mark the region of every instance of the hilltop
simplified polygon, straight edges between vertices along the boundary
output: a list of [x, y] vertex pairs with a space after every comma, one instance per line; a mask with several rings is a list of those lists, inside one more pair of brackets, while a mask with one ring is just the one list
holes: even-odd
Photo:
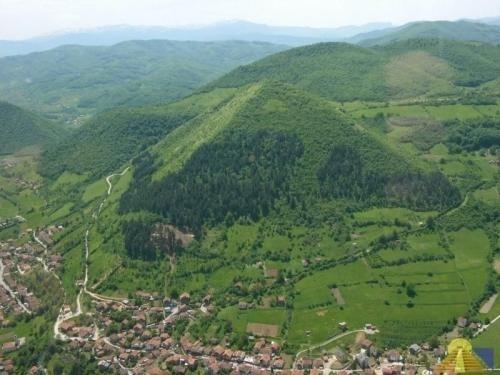
[[427, 21], [425, 22], [416, 22], [407, 24], [400, 27], [390, 28], [360, 34], [348, 40], [352, 42], [365, 46], [382, 45], [397, 41], [419, 38], [436, 38], [449, 40], [472, 41], [477, 41], [487, 43], [496, 44], [500, 44], [500, 26], [494, 24], [490, 24], [468, 21], [457, 21], [453, 22], [447, 21]]
[[53, 50], [21, 56], [8, 57], [0, 59], [0, 99], [6, 99], [17, 105], [28, 107], [52, 117], [70, 121], [76, 126], [82, 122], [80, 116], [88, 116], [112, 108], [159, 104], [177, 100], [189, 94], [194, 90], [240, 65], [249, 63], [268, 55], [283, 50], [284, 46], [253, 42], [183, 42], [153, 40], [149, 41], [130, 41], [107, 47], [64, 46]]
[[390, 23], [374, 23], [357, 26], [347, 26], [327, 28], [292, 27], [283, 27], [260, 24], [244, 21], [227, 21], [201, 27], [172, 28], [159, 26], [136, 26], [124, 25], [108, 26], [85, 30], [66, 31], [19, 41], [0, 40], [0, 57], [44, 51], [64, 45], [101, 46], [107, 46], [131, 40], [154, 40], [201, 41], [199, 42], [237, 40], [253, 42], [257, 41], [295, 46], [327, 41], [339, 40], [353, 36], [357, 34], [390, 27]]
[[61, 130], [54, 124], [40, 116], [12, 104], [0, 101], [0, 154], [6, 154], [13, 153], [25, 147], [32, 146], [42, 146], [55, 141], [61, 137]]
[[275, 54], [252, 64], [238, 68], [212, 83], [207, 87], [236, 87], [265, 79], [275, 79], [290, 84], [332, 100], [341, 101], [368, 100], [375, 101], [409, 98], [420, 96], [434, 97], [443, 96], [464, 96], [464, 87], [479, 86], [498, 78], [500, 70], [500, 47], [485, 44], [469, 42], [447, 41], [435, 39], [413, 39], [379, 47], [369, 48], [343, 43], [323, 43], [294, 49]]

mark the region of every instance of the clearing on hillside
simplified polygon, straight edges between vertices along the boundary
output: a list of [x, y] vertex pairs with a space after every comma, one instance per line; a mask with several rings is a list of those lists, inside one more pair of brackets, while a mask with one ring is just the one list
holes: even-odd
[[335, 298], [337, 302], [338, 305], [345, 305], [345, 301], [343, 297], [339, 288], [332, 288], [332, 294]]
[[279, 326], [275, 325], [256, 323], [248, 323], [246, 331], [254, 335], [262, 337], [277, 337], [279, 332]]
[[494, 305], [498, 296], [498, 294], [494, 294], [486, 303], [484, 303], [480, 310], [480, 313], [485, 314], [489, 313], [492, 308]]

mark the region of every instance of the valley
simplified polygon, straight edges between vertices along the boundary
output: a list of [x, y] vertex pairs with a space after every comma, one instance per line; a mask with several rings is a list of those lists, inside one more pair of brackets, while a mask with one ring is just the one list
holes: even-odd
[[[29, 131], [7, 125], [1, 130], [13, 138], [0, 151], [0, 343], [3, 347], [0, 365], [15, 372], [80, 373], [161, 373], [324, 374], [371, 370], [377, 373], [423, 373], [441, 363], [451, 338], [468, 337], [476, 347], [494, 348], [494, 367], [500, 367], [497, 337], [500, 327], [499, 273], [500, 225], [500, 50], [497, 45], [446, 39], [407, 38], [403, 33], [399, 39], [367, 47], [342, 43], [323, 43], [286, 50], [280, 46], [257, 45], [250, 59], [240, 56], [220, 71], [214, 71], [185, 89], [175, 89], [149, 100], [116, 86], [139, 100], [83, 107], [79, 104], [62, 113], [58, 103], [26, 105], [38, 91], [23, 91], [17, 102], [46, 115], [34, 115], [12, 107], [1, 124], [29, 124]], [[44, 129], [32, 139], [18, 135]], [[79, 115], [88, 118], [81, 126], [74, 121]], [[74, 96], [84, 98], [86, 91], [74, 90]]]

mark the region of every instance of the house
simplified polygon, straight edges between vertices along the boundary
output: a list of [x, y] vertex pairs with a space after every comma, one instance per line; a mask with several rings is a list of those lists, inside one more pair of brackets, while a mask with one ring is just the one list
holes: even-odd
[[59, 327], [60, 329], [63, 333], [67, 333], [73, 330], [75, 326], [75, 325], [73, 322], [69, 321], [65, 321], [61, 323]]
[[313, 368], [319, 369], [323, 369], [324, 365], [324, 364], [323, 360], [318, 358], [313, 361]]
[[445, 348], [443, 346], [439, 346], [439, 347], [434, 349], [433, 351], [433, 355], [437, 358], [443, 358], [445, 356], [446, 352]]
[[401, 356], [399, 352], [395, 350], [390, 350], [387, 354], [387, 358], [389, 361], [390, 362], [398, 362], [401, 360]]
[[356, 362], [361, 369], [366, 369], [370, 367], [369, 359], [365, 352], [360, 352], [356, 357]]
[[286, 296], [280, 295], [282, 296], [278, 296], [276, 301], [277, 305], [277, 306], [281, 307], [285, 307], [286, 305]]
[[459, 328], [463, 328], [467, 327], [468, 323], [468, 319], [465, 317], [459, 317], [457, 320], [457, 325]]
[[422, 350], [420, 346], [419, 345], [415, 343], [416, 344], [412, 344], [409, 348], [409, 352], [414, 355], [418, 355], [421, 351]]
[[179, 366], [174, 366], [173, 369], [173, 373], [176, 374], [182, 375], [186, 373], [186, 368], [185, 366], [181, 366], [177, 365]]
[[272, 365], [273, 369], [283, 369], [285, 364], [284, 359], [280, 357], [276, 357], [274, 360]]
[[264, 354], [260, 356], [259, 360], [259, 364], [264, 367], [269, 367], [271, 363], [271, 356], [268, 354]]
[[202, 303], [207, 306], [208, 305], [211, 303], [212, 299], [212, 295], [209, 294], [207, 295], [203, 298]]
[[363, 339], [360, 344], [361, 348], [362, 348], [368, 351], [372, 346], [373, 344], [373, 342], [367, 339]]
[[280, 271], [278, 269], [274, 268], [266, 268], [265, 272], [265, 276], [268, 278], [278, 278]]
[[212, 353], [215, 357], [221, 359], [225, 351], [225, 348], [223, 346], [219, 345], [217, 345], [217, 346], [213, 348]]
[[239, 311], [240, 310], [246, 310], [248, 308], [248, 304], [246, 302], [242, 301], [241, 300], [238, 304]]
[[2, 345], [2, 352], [4, 353], [8, 353], [16, 350], [17, 348], [16, 342], [12, 341], [11, 342], [7, 342]]
[[308, 358], [303, 358], [301, 362], [300, 364], [299, 362], [299, 369], [301, 366], [301, 369], [308, 370], [312, 369], [313, 365], [313, 360]]
[[188, 304], [190, 300], [190, 294], [186, 292], [185, 292], [181, 294], [179, 299], [181, 303], [186, 304]]

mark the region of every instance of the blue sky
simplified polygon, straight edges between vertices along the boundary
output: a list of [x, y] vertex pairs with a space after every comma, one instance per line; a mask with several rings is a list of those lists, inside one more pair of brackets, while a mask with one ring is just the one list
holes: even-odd
[[453, 20], [461, 18], [476, 18], [500, 16], [500, 0], [0, 0], [0, 39], [19, 39], [66, 29], [90, 28], [100, 26], [121, 24], [179, 26], [208, 24], [221, 21], [239, 19], [275, 25], [309, 26], [314, 27], [332, 27], [373, 22], [389, 22], [400, 24], [415, 20], [435, 20], [440, 19]]

